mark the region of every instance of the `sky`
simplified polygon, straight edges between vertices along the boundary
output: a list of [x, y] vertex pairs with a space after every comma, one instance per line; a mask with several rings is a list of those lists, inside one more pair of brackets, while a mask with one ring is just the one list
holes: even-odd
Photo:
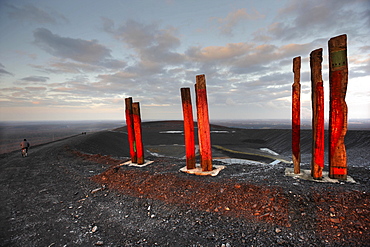
[[134, 102], [140, 102], [142, 120], [159, 120], [182, 119], [182, 111], [180, 89], [187, 86], [191, 88], [194, 113], [196, 117], [194, 87], [196, 75], [205, 74], [206, 78], [210, 120], [231, 119], [291, 119], [291, 91], [293, 80], [292, 61], [297, 55], [302, 57], [301, 81], [301, 119], [311, 119], [311, 100], [309, 56], [314, 49], [323, 48], [323, 60], [322, 67], [325, 95], [325, 115], [327, 119], [329, 110], [328, 39], [347, 33], [348, 47], [349, 79], [346, 98], [349, 119], [370, 119], [370, 0], [265, 0], [261, 1], [243, 0], [139, 0], [65, 0], [61, 1], [39, 0], [0, 0], [0, 121], [85, 120], [124, 120], [124, 98], [132, 97]]

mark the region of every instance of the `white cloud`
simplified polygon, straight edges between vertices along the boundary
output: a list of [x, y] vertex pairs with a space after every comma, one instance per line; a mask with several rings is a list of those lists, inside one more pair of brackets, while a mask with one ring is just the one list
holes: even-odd
[[[77, 11], [69, 9], [72, 13], [63, 12], [72, 22], [82, 24], [77, 27], [59, 25], [63, 18], [48, 11], [41, 4], [37, 6], [23, 5], [8, 7], [6, 12], [14, 14], [8, 23], [15, 23], [14, 19], [23, 22], [16, 28], [27, 31], [21, 33], [28, 43], [23, 46], [6, 49], [6, 55], [1, 54], [1, 60], [6, 62], [6, 68], [0, 63], [0, 76], [7, 83], [1, 85], [0, 102], [5, 106], [15, 107], [22, 106], [61, 108], [93, 108], [105, 109], [123, 107], [123, 98], [130, 96], [142, 103], [145, 117], [164, 118], [181, 115], [180, 87], [190, 87], [194, 94], [195, 75], [206, 74], [208, 95], [212, 117], [248, 118], [290, 117], [291, 84], [293, 79], [292, 60], [294, 56], [302, 56], [302, 68], [301, 77], [303, 98], [308, 99], [310, 94], [309, 52], [320, 47], [326, 48], [329, 38], [348, 31], [349, 49], [350, 78], [358, 79], [357, 85], [363, 85], [363, 78], [370, 74], [369, 47], [366, 43], [369, 35], [369, 8], [365, 6], [366, 0], [342, 1], [314, 1], [290, 1], [277, 12], [272, 10], [277, 1], [271, 2], [271, 8], [254, 10], [236, 2], [213, 6], [205, 11], [199, 8], [194, 12], [190, 10], [194, 7], [184, 2], [180, 6], [187, 6], [188, 12], [171, 11], [172, 5], [159, 14], [137, 16], [124, 10], [99, 10], [99, 15], [86, 15], [76, 16]], [[363, 91], [356, 91], [356, 95], [349, 89], [349, 99], [354, 100]], [[324, 57], [323, 67], [324, 79], [327, 78], [327, 62]], [[303, 112], [310, 112], [307, 100], [302, 102]], [[209, 28], [210, 20], [216, 25], [220, 29]], [[18, 39], [12, 38], [15, 45], [24, 44]], [[132, 11], [143, 4], [132, 4]], [[195, 32], [202, 27], [205, 33]], [[27, 20], [33, 25], [23, 25]], [[237, 30], [246, 31], [242, 35]], [[33, 38], [33, 46], [28, 46]], [[26, 11], [30, 13], [19, 16]], [[14, 74], [16, 79], [9, 76]]]
[[31, 76], [23, 78], [20, 80], [31, 82], [45, 82], [50, 79], [49, 77], [41, 76]]
[[62, 58], [66, 58], [83, 63], [94, 64], [104, 63], [106, 59], [111, 60], [111, 50], [100, 44], [95, 40], [89, 40], [75, 39], [66, 37], [62, 37], [56, 34], [54, 34], [49, 30], [45, 28], [37, 28], [34, 32], [35, 43], [42, 49], [56, 57]]
[[132, 67], [129, 70], [139, 73], [149, 74], [154, 73], [160, 73], [166, 65], [172, 66], [185, 61], [183, 55], [175, 51], [180, 45], [180, 39], [175, 36], [176, 29], [169, 27], [161, 30], [157, 24], [143, 24], [133, 20], [128, 20], [116, 29], [114, 22], [104, 17], [103, 22], [103, 27], [105, 31], [113, 35], [117, 39], [121, 41], [134, 51], [134, 55], [138, 62]]
[[242, 9], [238, 9], [234, 11], [229, 13], [225, 18], [217, 18], [213, 17], [212, 19], [215, 19], [220, 25], [219, 29], [220, 29], [221, 34], [231, 36], [229, 35], [233, 35], [233, 29], [241, 22], [247, 20], [254, 20], [263, 18], [264, 16], [256, 10], [249, 11], [252, 13], [247, 13], [247, 9], [243, 8]]
[[325, 32], [326, 36], [335, 36], [344, 33], [354, 37], [359, 36], [363, 37], [369, 34], [369, 30], [363, 32], [368, 25], [370, 19], [365, 13], [369, 13], [370, 5], [363, 0], [346, 1], [330, 0], [325, 1], [317, 0], [311, 1], [292, 1], [286, 6], [280, 9], [279, 13], [275, 19], [276, 21], [268, 26], [255, 32], [255, 39], [263, 41], [270, 40], [270, 41], [278, 39], [283, 41], [308, 39], [311, 37], [317, 37]]

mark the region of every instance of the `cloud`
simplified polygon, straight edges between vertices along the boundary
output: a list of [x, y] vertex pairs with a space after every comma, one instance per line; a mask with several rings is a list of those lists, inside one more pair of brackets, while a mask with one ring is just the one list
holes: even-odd
[[134, 51], [137, 62], [135, 66], [130, 68], [131, 71], [147, 73], [160, 73], [164, 67], [168, 65], [172, 66], [184, 62], [184, 56], [181, 54], [175, 51], [180, 45], [181, 43], [179, 38], [175, 36], [176, 29], [172, 27], [169, 27], [165, 29], [160, 29], [158, 25], [154, 23], [150, 24], [145, 24], [132, 20], [128, 20], [118, 27], [116, 29], [114, 22], [107, 18], [103, 18], [103, 29], [107, 32], [113, 35], [116, 39], [121, 41]]
[[27, 77], [20, 79], [24, 81], [35, 82], [45, 82], [50, 79], [49, 77], [41, 76], [30, 76], [28, 77]]
[[88, 64], [72, 62], [53, 62], [46, 65], [36, 65], [32, 64], [28, 65], [42, 72], [51, 73], [61, 74], [68, 73], [75, 74], [96, 72], [100, 72], [104, 71], [104, 68], [100, 67], [100, 66]]
[[68, 22], [66, 18], [62, 15], [54, 11], [53, 13], [49, 13], [42, 9], [37, 7], [31, 4], [27, 4], [19, 7], [11, 4], [7, 4], [3, 5], [5, 6], [9, 9], [8, 16], [13, 19], [19, 20], [26, 23], [31, 22], [33, 22], [41, 24], [56, 24], [59, 20], [63, 20], [63, 22]]
[[66, 37], [62, 37], [58, 35], [54, 34], [49, 30], [44, 28], [37, 28], [34, 32], [35, 43], [42, 49], [56, 57], [63, 58], [67, 58], [79, 62], [91, 64], [103, 64], [107, 62], [112, 62], [111, 57], [111, 50], [100, 44], [95, 40], [89, 40], [75, 39]]
[[[362, 0], [349, 1], [341, 0], [330, 0], [326, 1], [316, 0], [310, 1], [292, 1], [285, 7], [279, 10], [279, 13], [272, 24], [255, 32], [255, 40], [264, 41], [269, 40], [271, 41], [276, 39], [285, 41], [290, 40], [299, 40], [312, 37], [317, 38], [317, 34], [322, 34], [324, 30], [328, 37], [346, 33], [354, 37], [359, 36], [363, 37], [367, 36], [363, 32], [368, 26], [370, 19], [368, 16], [364, 18], [369, 11], [370, 5]], [[363, 28], [358, 29], [360, 23]]]
[[26, 90], [31, 91], [45, 91], [48, 89], [45, 87], [25, 87]]
[[[281, 73], [282, 61], [290, 61], [287, 66], [291, 67], [291, 59], [312, 47], [313, 43], [295, 44], [289, 44], [282, 46], [267, 44], [261, 45], [249, 42], [231, 43], [220, 46], [191, 46], [183, 54], [176, 51], [181, 43], [173, 28], [161, 29], [158, 24], [145, 24], [130, 20], [117, 27], [111, 19], [103, 19], [103, 29], [132, 49], [134, 62], [121, 71], [113, 73], [99, 75], [97, 85], [93, 86], [107, 93], [122, 91], [123, 94], [139, 98], [145, 105], [156, 104], [179, 104], [179, 88], [186, 86], [194, 87], [195, 75], [205, 73], [207, 77], [210, 101], [215, 105], [224, 104], [244, 104], [254, 102], [261, 102], [272, 100], [280, 100], [290, 94], [290, 81], [291, 73]], [[176, 59], [172, 59], [169, 54], [179, 58], [180, 64]]]
[[9, 75], [14, 76], [14, 75], [6, 70], [4, 65], [0, 63], [0, 76], [7, 75]]
[[257, 43], [230, 43], [223, 46], [214, 46], [202, 47], [198, 46], [190, 47], [185, 53], [190, 61], [201, 63], [204, 68], [206, 65], [221, 69], [229, 68], [229, 71], [236, 74], [241, 74], [262, 73], [268, 70], [279, 70], [281, 66], [282, 61], [290, 60], [294, 57], [303, 54], [309, 54], [309, 51], [317, 45], [317, 40], [310, 43], [297, 44], [293, 43], [281, 46], [266, 44], [260, 45]]
[[233, 29], [241, 22], [245, 20], [254, 20], [259, 19], [264, 17], [262, 14], [255, 10], [252, 10], [252, 13], [248, 13], [246, 9], [244, 7], [243, 9], [239, 9], [229, 13], [225, 18], [211, 18], [216, 20], [220, 25], [219, 29], [220, 29], [221, 34], [229, 36], [233, 34]]
[[30, 66], [42, 72], [51, 73], [61, 74], [66, 73], [74, 74], [87, 73], [98, 73], [105, 72], [110, 70], [114, 70], [121, 69], [127, 66], [127, 62], [116, 60], [105, 60], [104, 62], [98, 65], [90, 64], [75, 62], [51, 62], [45, 66], [46, 65], [40, 65], [30, 64]]
[[119, 72], [112, 74], [102, 74], [98, 76], [98, 78], [104, 81], [109, 82], [119, 82], [124, 80], [136, 78], [137, 76], [138, 75], [122, 71], [119, 71]]
[[196, 61], [202, 62], [213, 61], [217, 60], [218, 61], [223, 61], [231, 59], [235, 59], [244, 55], [250, 51], [254, 48], [254, 44], [244, 43], [230, 43], [223, 46], [210, 46], [202, 48], [199, 46], [195, 47], [191, 47], [187, 50], [186, 55], [192, 59]]
[[362, 58], [353, 57], [349, 59], [349, 74], [351, 78], [361, 77], [366, 76], [370, 74], [370, 54], [367, 54], [366, 58], [360, 59]]

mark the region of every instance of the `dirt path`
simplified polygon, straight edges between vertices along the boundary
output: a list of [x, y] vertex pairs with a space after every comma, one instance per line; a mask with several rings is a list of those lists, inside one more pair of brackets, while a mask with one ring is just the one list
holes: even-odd
[[[18, 152], [3, 155], [1, 161], [1, 173], [0, 177], [1, 191], [1, 237], [3, 243], [18, 246], [48, 246], [54, 243], [58, 246], [68, 243], [81, 243], [83, 236], [90, 230], [92, 222], [86, 222], [82, 219], [74, 217], [77, 207], [83, 205], [77, 202], [82, 199], [87, 200], [86, 196], [90, 194], [90, 190], [96, 185], [89, 181], [87, 172], [94, 171], [91, 175], [98, 172], [97, 164], [88, 164], [82, 169], [75, 169], [85, 164], [75, 160], [65, 150], [65, 145], [71, 140], [67, 140], [48, 144], [30, 149], [29, 157], [23, 159]], [[84, 243], [91, 243], [96, 240], [92, 239]]]

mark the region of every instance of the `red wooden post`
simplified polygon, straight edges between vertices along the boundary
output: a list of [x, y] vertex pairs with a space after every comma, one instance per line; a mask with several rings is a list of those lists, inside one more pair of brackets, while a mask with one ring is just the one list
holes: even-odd
[[129, 146], [131, 161], [132, 163], [136, 163], [137, 161], [136, 148], [135, 139], [133, 122], [132, 105], [132, 99], [130, 96], [129, 98], [125, 98], [125, 106], [126, 104], [125, 112], [127, 129]]
[[137, 160], [137, 164], [144, 164], [144, 150], [142, 140], [142, 130], [141, 123], [140, 110], [140, 106], [138, 102], [134, 102], [136, 103], [132, 103], [133, 117], [134, 129], [136, 145]]
[[212, 153], [211, 146], [210, 129], [207, 98], [206, 85], [205, 75], [196, 75], [196, 85], [197, 105], [198, 127], [199, 148], [201, 155], [201, 161], [202, 171], [213, 171], [212, 160]]
[[181, 88], [181, 94], [183, 111], [184, 125], [185, 146], [186, 152], [186, 165], [187, 169], [193, 169], [196, 167], [195, 163], [195, 149], [194, 128], [194, 123], [192, 109], [191, 97], [190, 92], [190, 88]]
[[300, 96], [301, 90], [300, 77], [301, 61], [301, 57], [295, 57], [293, 60], [293, 64], [294, 82], [292, 86], [292, 154], [294, 169], [294, 174], [299, 174], [300, 172], [301, 152], [300, 154]]
[[325, 157], [324, 148], [324, 93], [322, 77], [322, 48], [315, 50], [311, 52], [310, 57], [311, 77], [312, 99], [312, 138], [313, 136], [312, 145], [312, 153], [311, 170], [311, 174], [314, 179], [321, 179], [324, 166], [324, 155]]
[[330, 39], [328, 43], [329, 47], [329, 62], [330, 102], [329, 136], [330, 149], [329, 147], [329, 177], [331, 178], [347, 180], [347, 160], [344, 140], [347, 130], [347, 117], [348, 111], [345, 99], [347, 89], [348, 79], [347, 45], [347, 37], [345, 34]]
[[200, 151], [202, 144], [201, 146], [201, 141], [202, 141], [199, 135], [199, 127], [200, 111], [198, 111], [198, 104], [199, 106], [198, 99], [198, 95], [197, 84], [195, 84], [195, 90], [196, 100], [197, 116], [197, 126], [198, 143], [199, 150], [200, 164], [202, 168], [203, 166], [203, 159], [201, 158], [202, 156], [202, 152]]

